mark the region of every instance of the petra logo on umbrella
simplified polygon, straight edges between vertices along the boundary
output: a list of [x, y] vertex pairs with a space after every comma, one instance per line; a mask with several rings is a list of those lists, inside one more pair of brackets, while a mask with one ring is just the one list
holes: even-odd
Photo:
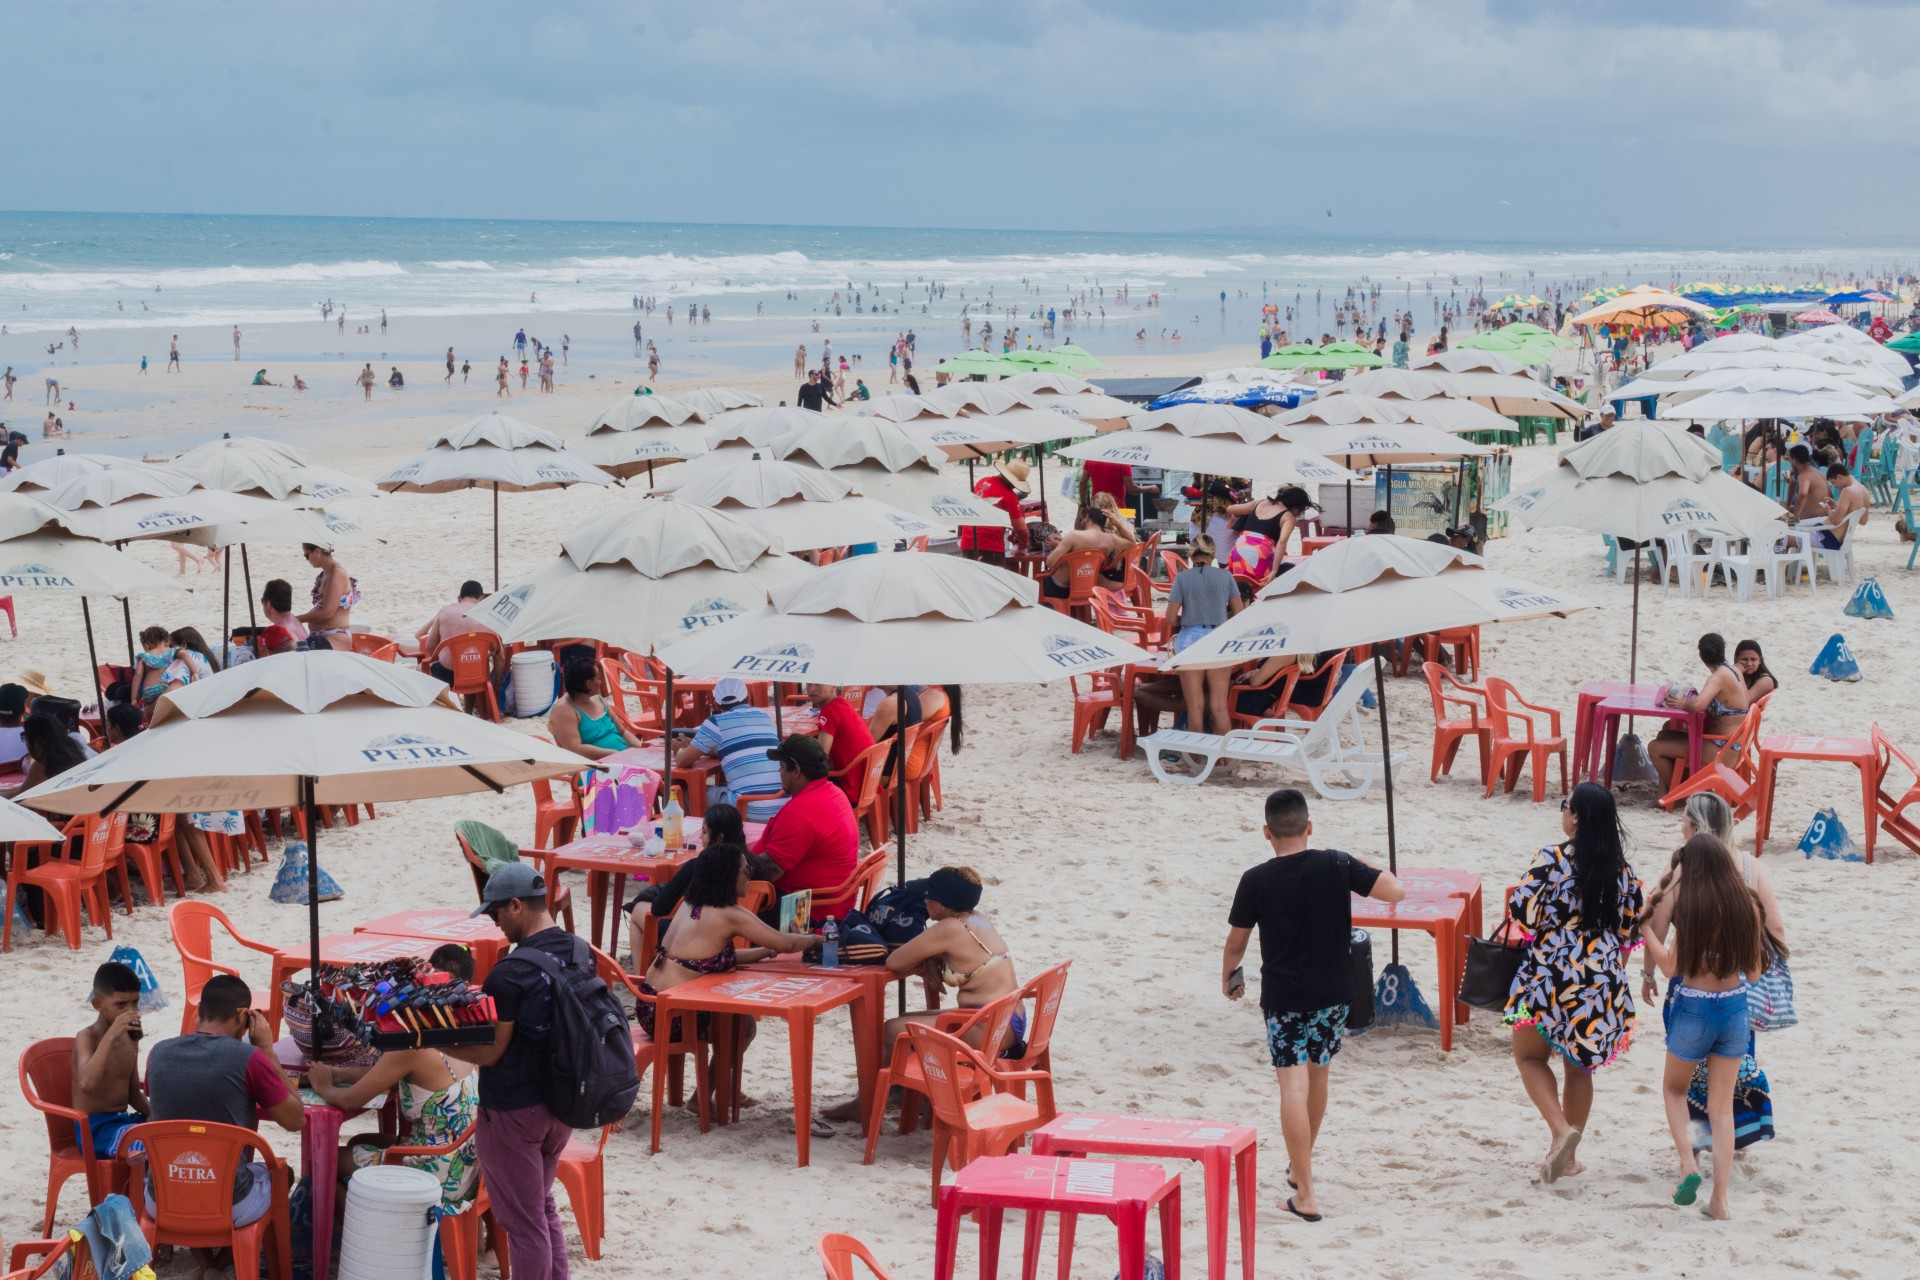
[[1507, 499], [1505, 505], [1513, 509], [1524, 511], [1532, 509], [1539, 501], [1544, 491], [1536, 488], [1511, 497]]
[[46, 566], [36, 565], [19, 565], [0, 573], [0, 590], [23, 589], [72, 589], [75, 584], [71, 576]]
[[144, 517], [138, 521], [136, 527], [143, 530], [154, 530], [193, 527], [202, 523], [199, 517], [186, 513], [168, 510], [153, 513]]
[[810, 668], [815, 649], [805, 644], [786, 644], [770, 647], [741, 657], [732, 665], [733, 672], [778, 678], [806, 675]]
[[1045, 644], [1048, 658], [1062, 669], [1083, 667], [1099, 662], [1110, 661], [1114, 656], [1113, 652], [1098, 644], [1085, 642], [1069, 636], [1054, 634], [1046, 637]]
[[439, 739], [417, 734], [392, 734], [373, 739], [361, 748], [361, 753], [368, 762], [375, 764], [413, 764], [434, 761], [466, 759], [470, 754], [458, 747]]
[[562, 463], [547, 463], [536, 468], [536, 477], [542, 480], [563, 481], [575, 479], [579, 474], [577, 470]]
[[[223, 778], [200, 779], [188, 784], [177, 783], [173, 785], [191, 785], [193, 790], [162, 795], [152, 806], [155, 812], [200, 813], [256, 809], [268, 806], [258, 786], [250, 780], [235, 780]], [[61, 775], [62, 784], [84, 780], [84, 775], [77, 769]]]
[[537, 588], [532, 584], [527, 584], [495, 597], [488, 607], [488, 611], [505, 623], [512, 623], [528, 602]]
[[1101, 452], [1100, 460], [1112, 463], [1146, 463], [1150, 458], [1150, 451], [1140, 446], [1115, 446]]
[[710, 598], [693, 604], [679, 621], [680, 630], [689, 631], [699, 630], [728, 621], [744, 612], [744, 606], [724, 598]]
[[1287, 649], [1288, 631], [1285, 626], [1276, 624], [1257, 629], [1240, 638], [1224, 641], [1221, 646], [1222, 655], [1248, 655], [1272, 653], [1284, 653]]
[[1694, 500], [1682, 498], [1669, 505], [1662, 513], [1662, 522], [1666, 525], [1712, 523], [1716, 518], [1714, 513]]
[[1504, 608], [1511, 610], [1554, 609], [1560, 605], [1558, 597], [1544, 593], [1527, 591], [1514, 588], [1502, 588], [1496, 595], [1497, 602]]

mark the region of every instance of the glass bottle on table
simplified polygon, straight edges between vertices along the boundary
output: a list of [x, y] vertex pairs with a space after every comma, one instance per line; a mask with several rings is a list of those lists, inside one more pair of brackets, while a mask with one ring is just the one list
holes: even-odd
[[663, 837], [666, 851], [670, 854], [677, 854], [682, 850], [684, 843], [684, 809], [680, 801], [679, 787], [674, 787], [671, 792], [668, 803], [663, 810]]

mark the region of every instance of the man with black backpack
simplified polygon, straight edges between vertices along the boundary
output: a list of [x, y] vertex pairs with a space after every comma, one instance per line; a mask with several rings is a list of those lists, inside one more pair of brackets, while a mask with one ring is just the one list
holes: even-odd
[[516, 947], [490, 971], [482, 990], [495, 1001], [497, 1020], [493, 1043], [445, 1051], [479, 1066], [479, 1112], [476, 1142], [494, 1212], [507, 1234], [512, 1273], [527, 1280], [568, 1280], [567, 1246], [552, 1192], [559, 1159], [575, 1128], [595, 1128], [626, 1115], [639, 1089], [626, 1013], [596, 973], [592, 950], [584, 940], [558, 927], [549, 911], [546, 884], [537, 870], [525, 863], [512, 861], [491, 873], [474, 916], [486, 912]]

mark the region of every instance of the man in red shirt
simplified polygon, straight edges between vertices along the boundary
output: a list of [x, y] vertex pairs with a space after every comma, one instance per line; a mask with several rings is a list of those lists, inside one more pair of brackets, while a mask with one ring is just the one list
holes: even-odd
[[[1025, 522], [1019, 499], [1029, 492], [1029, 464], [1023, 459], [1014, 458], [997, 464], [994, 471], [975, 485], [975, 495], [994, 504], [1008, 515], [1013, 531], [1013, 550], [1024, 550], [1028, 544]], [[1008, 550], [1008, 532], [996, 526], [962, 525], [959, 531], [961, 552], [965, 557], [1003, 566]]]
[[[827, 752], [816, 739], [795, 733], [766, 753], [769, 759], [777, 761], [786, 802], [768, 824], [753, 852], [771, 858], [780, 869], [774, 880], [783, 894], [805, 889], [820, 890], [836, 888], [849, 880], [859, 860], [859, 833], [853, 810], [844, 792], [828, 778], [829, 766]], [[816, 913], [815, 921], [827, 918]]]
[[[805, 687], [805, 693], [819, 717], [819, 741], [826, 750], [831, 773], [840, 774], [863, 753], [874, 745], [874, 740], [864, 719], [841, 695], [839, 686], [810, 684]], [[840, 779], [839, 783], [850, 803], [858, 804], [860, 779], [850, 775]]]
[[1091, 505], [1095, 495], [1103, 492], [1110, 494], [1121, 508], [1129, 508], [1128, 495], [1133, 470], [1128, 464], [1088, 460], [1082, 463], [1082, 474], [1086, 487], [1085, 501]]

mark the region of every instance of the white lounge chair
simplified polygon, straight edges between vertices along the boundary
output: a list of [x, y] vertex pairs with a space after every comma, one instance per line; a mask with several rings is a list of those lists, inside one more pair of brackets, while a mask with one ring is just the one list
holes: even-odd
[[[1843, 539], [1841, 547], [1832, 550], [1819, 544], [1817, 534], [1822, 531], [1822, 526], [1803, 526], [1809, 532], [1809, 548], [1815, 570], [1824, 567], [1831, 582], [1837, 585], [1852, 581], [1854, 574], [1853, 551], [1855, 529], [1865, 516], [1865, 510], [1857, 510], [1845, 517], [1838, 526], [1824, 526], [1838, 534]], [[1809, 577], [1817, 577], [1817, 571]]]
[[[1198, 784], [1206, 779], [1220, 760], [1241, 760], [1297, 767], [1305, 771], [1314, 790], [1327, 799], [1356, 798], [1366, 793], [1385, 774], [1379, 749], [1369, 749], [1366, 732], [1374, 717], [1360, 708], [1360, 701], [1369, 686], [1370, 666], [1356, 666], [1317, 720], [1262, 719], [1251, 728], [1236, 729], [1223, 736], [1165, 729], [1138, 740], [1155, 777], [1164, 782]], [[1197, 757], [1203, 762], [1194, 773], [1170, 773], [1161, 758], [1162, 751]], [[1407, 757], [1395, 753], [1390, 763], [1396, 765]]]

